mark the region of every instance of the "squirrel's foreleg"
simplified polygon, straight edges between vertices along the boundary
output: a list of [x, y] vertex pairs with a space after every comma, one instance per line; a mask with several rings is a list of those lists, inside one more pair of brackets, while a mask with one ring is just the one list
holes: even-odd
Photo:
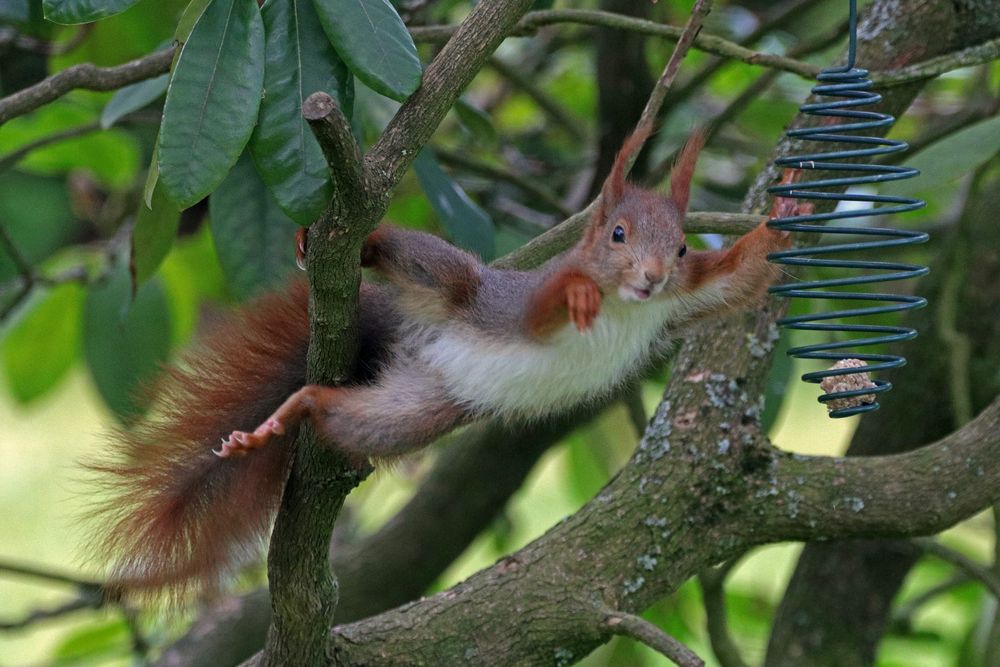
[[474, 256], [433, 235], [405, 229], [384, 223], [368, 236], [362, 249], [361, 265], [372, 268], [398, 287], [414, 302], [408, 305], [426, 315], [436, 312], [446, 318], [453, 310], [467, 307], [475, 297], [480, 283], [479, 262]]

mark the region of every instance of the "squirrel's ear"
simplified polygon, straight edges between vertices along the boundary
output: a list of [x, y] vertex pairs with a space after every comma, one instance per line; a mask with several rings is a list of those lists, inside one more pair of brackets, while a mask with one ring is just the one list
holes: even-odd
[[649, 126], [636, 131], [625, 140], [616, 157], [613, 167], [602, 188], [603, 205], [604, 211], [609, 211], [620, 202], [625, 186], [625, 173], [628, 162], [632, 155], [639, 150], [652, 131]]
[[670, 182], [671, 192], [671, 198], [682, 213], [686, 212], [688, 206], [690, 191], [690, 186], [699, 153], [705, 142], [705, 134], [703, 129], [697, 129], [692, 134], [680, 152], [672, 169]]

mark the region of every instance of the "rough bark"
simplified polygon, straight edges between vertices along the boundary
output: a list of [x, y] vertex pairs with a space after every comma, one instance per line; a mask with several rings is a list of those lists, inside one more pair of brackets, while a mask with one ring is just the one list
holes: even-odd
[[[919, 284], [919, 292], [929, 297], [930, 308], [912, 313], [909, 323], [920, 331], [920, 338], [904, 347], [910, 363], [894, 376], [894, 391], [882, 410], [863, 419], [846, 454], [854, 457], [905, 452], [947, 434], [961, 421], [950, 398], [956, 392], [970, 394], [962, 399], [978, 412], [998, 393], [1000, 372], [1000, 231], [995, 223], [995, 212], [1000, 205], [1000, 169], [996, 168], [981, 179], [960, 220], [944, 242], [930, 275]], [[773, 667], [784, 665], [843, 667], [871, 665], [888, 622], [894, 596], [921, 552], [907, 542], [864, 541], [830, 545], [810, 544], [804, 550], [775, 619], [766, 664]], [[967, 359], [955, 359], [961, 354], [949, 331], [942, 331], [941, 324], [954, 328], [969, 344]], [[959, 387], [951, 379], [956, 361], [969, 376]], [[941, 311], [957, 303], [952, 322], [942, 322]]]

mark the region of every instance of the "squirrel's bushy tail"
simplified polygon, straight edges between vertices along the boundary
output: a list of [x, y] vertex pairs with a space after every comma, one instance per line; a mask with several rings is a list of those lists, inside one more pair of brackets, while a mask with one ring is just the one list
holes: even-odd
[[97, 472], [98, 484], [111, 494], [94, 510], [101, 522], [94, 546], [98, 556], [112, 564], [108, 586], [114, 591], [131, 597], [155, 597], [165, 592], [177, 598], [191, 591], [214, 588], [228, 571], [258, 552], [281, 498], [293, 433], [245, 457], [220, 459], [211, 452], [232, 430], [252, 430], [304, 382], [308, 337], [308, 286], [298, 281], [287, 291], [266, 295], [218, 325], [195, 350], [168, 369], [157, 387], [151, 415], [136, 426], [117, 433], [108, 458], [88, 466]]

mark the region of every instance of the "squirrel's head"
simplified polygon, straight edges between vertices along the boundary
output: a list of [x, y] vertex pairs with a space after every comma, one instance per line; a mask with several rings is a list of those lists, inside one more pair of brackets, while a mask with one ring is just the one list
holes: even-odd
[[684, 146], [671, 173], [671, 191], [669, 197], [627, 183], [624, 178], [627, 162], [649, 134], [648, 130], [635, 133], [625, 142], [602, 189], [601, 203], [592, 219], [580, 248], [590, 272], [606, 295], [615, 294], [624, 301], [645, 301], [664, 289], [686, 252], [682, 224], [688, 203], [691, 180], [698, 154], [704, 142], [704, 135], [697, 130]]

